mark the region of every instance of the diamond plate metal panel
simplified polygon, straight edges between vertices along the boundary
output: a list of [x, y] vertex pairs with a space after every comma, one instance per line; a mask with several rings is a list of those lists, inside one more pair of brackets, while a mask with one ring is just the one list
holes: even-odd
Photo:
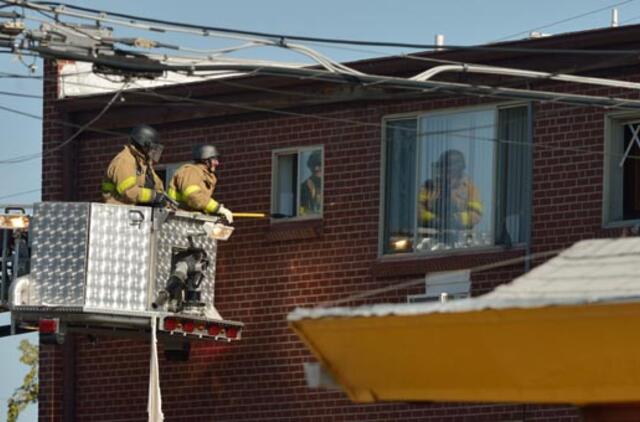
[[87, 250], [87, 230], [89, 222], [90, 203], [68, 203], [58, 202], [56, 203], [40, 203], [35, 205], [33, 218], [31, 223], [32, 243], [31, 272], [35, 281], [31, 305], [61, 306], [83, 306], [84, 292], [85, 269]]
[[152, 298], [154, 298], [159, 290], [164, 289], [169, 278], [171, 270], [172, 251], [176, 249], [187, 249], [190, 245], [190, 237], [194, 246], [206, 250], [210, 263], [200, 288], [202, 301], [211, 309], [214, 305], [214, 292], [216, 265], [217, 241], [206, 236], [202, 226], [207, 222], [213, 222], [217, 220], [200, 215], [196, 217], [187, 213], [183, 215], [179, 214], [170, 214], [159, 230], [157, 241], [156, 270], [155, 285]]
[[89, 308], [110, 310], [143, 311], [147, 309], [148, 301], [147, 291], [150, 279], [149, 271], [151, 243], [151, 209], [147, 207], [128, 206], [101, 204], [92, 204], [91, 211], [90, 240], [85, 307]]

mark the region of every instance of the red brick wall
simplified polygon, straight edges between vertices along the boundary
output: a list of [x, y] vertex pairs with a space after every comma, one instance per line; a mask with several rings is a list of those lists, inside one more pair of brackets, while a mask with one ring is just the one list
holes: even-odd
[[[536, 108], [535, 127], [535, 143], [549, 148], [534, 148], [533, 213], [533, 251], [551, 250], [565, 247], [581, 239], [598, 237], [619, 235], [620, 230], [602, 230], [604, 157], [604, 124], [606, 111], [598, 108], [573, 107], [559, 104], [552, 104]], [[582, 92], [597, 95], [611, 95], [610, 91], [593, 88]], [[565, 149], [548, 149], [558, 146]]]
[[[224, 317], [246, 323], [243, 341], [232, 345], [193, 344], [191, 360], [186, 363], [165, 362], [161, 353], [161, 381], [165, 414], [168, 421], [206, 420], [227, 421], [275, 420], [388, 421], [404, 420], [437, 421], [471, 420], [476, 421], [576, 421], [578, 413], [571, 407], [516, 405], [408, 404], [352, 405], [342, 393], [310, 391], [305, 385], [301, 365], [312, 357], [287, 326], [286, 316], [295, 306], [308, 306], [425, 275], [428, 270], [468, 267], [470, 263], [492, 262], [522, 254], [523, 250], [420, 260], [418, 265], [399, 264], [403, 272], [377, 260], [380, 189], [380, 120], [389, 114], [479, 103], [479, 99], [426, 102], [365, 103], [302, 109], [295, 111], [327, 117], [362, 121], [367, 127], [307, 117], [286, 117], [268, 114], [157, 125], [165, 145], [164, 162], [188, 161], [191, 146], [204, 142], [214, 143], [223, 153], [217, 197], [235, 211], [269, 211], [271, 180], [271, 151], [277, 148], [323, 144], [325, 149], [325, 210], [319, 237], [300, 240], [268, 240], [271, 227], [269, 221], [239, 220], [231, 241], [221, 244], [216, 285], [216, 306]], [[603, 110], [539, 103], [535, 108], [535, 144], [587, 148], [590, 154], [534, 149], [533, 247], [536, 252], [564, 247], [579, 239], [605, 235], [601, 228]], [[76, 421], [102, 420], [134, 421], [145, 420], [149, 353], [147, 342], [99, 337], [94, 344], [78, 336], [76, 359]], [[86, 134], [77, 140], [77, 200], [99, 200], [98, 188], [105, 166], [126, 140]], [[39, 415], [43, 420], [60, 419], [60, 347], [43, 346], [40, 375], [42, 384]], [[473, 293], [483, 293], [523, 272], [522, 264], [473, 275]], [[43, 172], [45, 200], [62, 199], [63, 172], [57, 155], [45, 159]], [[45, 152], [60, 141], [60, 129], [45, 121]], [[372, 299], [403, 301], [414, 289]], [[56, 118], [55, 102], [45, 100], [46, 119]], [[50, 95], [54, 87], [45, 83], [45, 94]]]

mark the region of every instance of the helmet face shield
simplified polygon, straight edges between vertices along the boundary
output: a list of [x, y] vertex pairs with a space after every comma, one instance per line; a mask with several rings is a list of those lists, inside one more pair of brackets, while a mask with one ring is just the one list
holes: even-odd
[[147, 152], [148, 158], [154, 162], [154, 163], [158, 163], [160, 160], [164, 147], [162, 144], [156, 143], [150, 146]]

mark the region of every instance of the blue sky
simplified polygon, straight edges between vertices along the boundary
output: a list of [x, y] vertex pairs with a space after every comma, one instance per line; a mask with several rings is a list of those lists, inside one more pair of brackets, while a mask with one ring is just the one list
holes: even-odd
[[[322, 37], [432, 44], [435, 34], [445, 34], [445, 43], [463, 45], [487, 43], [518, 33], [517, 39], [539, 27], [617, 4], [622, 24], [640, 23], [640, 0], [535, 0], [450, 0], [446, 1], [424, 0], [325, 0], [321, 1], [275, 0], [269, 2], [258, 0], [238, 0], [231, 2], [217, 2], [198, 0], [175, 2], [151, 0], [123, 1], [68, 1], [69, 3], [105, 10], [205, 25], [268, 32]], [[0, 159], [41, 152], [41, 121], [0, 110]], [[0, 203], [31, 203], [41, 200], [39, 191], [5, 198], [13, 193], [38, 190], [41, 185], [41, 158], [18, 164], [0, 164]], [[0, 374], [4, 375], [0, 388], [0, 422], [6, 418], [6, 400], [21, 382], [27, 368], [18, 362], [17, 346], [22, 336], [0, 339]], [[540, 31], [553, 34], [610, 26], [611, 10], [604, 10], [544, 28]], [[340, 62], [407, 51], [372, 48], [332, 48], [310, 45]], [[18, 92], [24, 94], [41, 95], [42, 85], [38, 80], [0, 78], [0, 91]], [[195, 48], [216, 48], [221, 46], [209, 39], [186, 36], [136, 33], [145, 36]], [[11, 97], [0, 93], [0, 106], [9, 107], [42, 116], [41, 99]], [[0, 54], [0, 72], [28, 74], [27, 67], [14, 56]], [[252, 57], [300, 60], [272, 49], [257, 53]], [[38, 416], [34, 405], [20, 416], [20, 421], [36, 421]], [[36, 60], [36, 75], [42, 75], [42, 62]], [[128, 36], [133, 33], [119, 30], [114, 35]], [[27, 335], [33, 342], [38, 340], [34, 335]], [[26, 23], [32, 28], [36, 23], [32, 21]], [[6, 313], [0, 317], [4, 321], [8, 320]], [[32, 59], [25, 58], [28, 65]]]

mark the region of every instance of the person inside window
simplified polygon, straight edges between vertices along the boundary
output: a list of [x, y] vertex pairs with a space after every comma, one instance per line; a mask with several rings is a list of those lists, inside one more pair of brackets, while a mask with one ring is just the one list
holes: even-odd
[[307, 162], [307, 166], [312, 174], [302, 183], [300, 191], [300, 215], [313, 214], [319, 214], [322, 209], [322, 159], [320, 150], [314, 150], [309, 156]]
[[420, 192], [420, 211], [421, 225], [429, 236], [436, 236], [439, 242], [449, 246], [460, 239], [458, 234], [462, 232], [468, 234], [481, 220], [483, 208], [478, 189], [465, 173], [466, 164], [464, 155], [460, 150], [450, 149], [443, 152], [436, 162], [432, 164], [432, 178], [425, 181]]

